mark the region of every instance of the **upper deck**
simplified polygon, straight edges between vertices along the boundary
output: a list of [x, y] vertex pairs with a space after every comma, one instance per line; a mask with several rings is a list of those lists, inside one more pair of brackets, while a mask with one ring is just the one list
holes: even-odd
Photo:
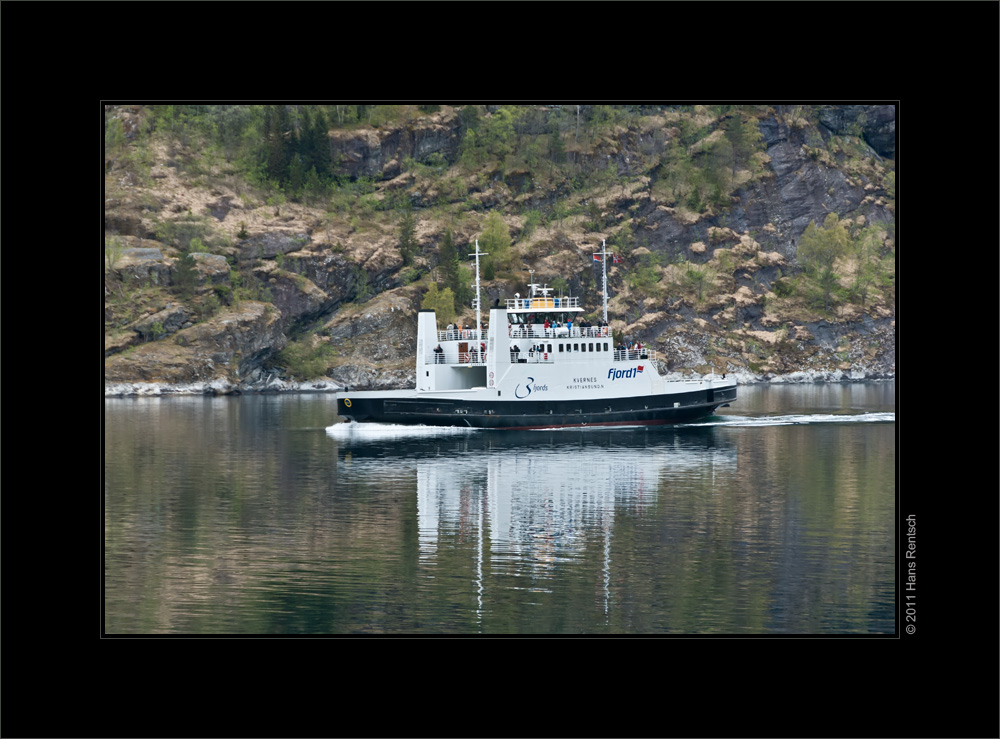
[[568, 311], [583, 312], [579, 297], [534, 296], [527, 298], [506, 299], [506, 308], [508, 312]]
[[645, 378], [659, 377], [656, 353], [647, 347], [616, 345], [606, 318], [606, 305], [603, 320], [589, 319], [579, 297], [554, 297], [549, 287], [529, 281], [529, 296], [497, 299], [489, 310], [488, 321], [483, 322], [481, 312], [482, 300], [477, 269], [476, 295], [472, 305], [476, 313], [472, 325], [450, 324], [439, 331], [434, 310], [421, 309], [419, 313], [416, 366], [417, 392], [436, 392], [489, 388], [500, 396], [520, 374], [515, 367], [525, 364], [536, 365], [533, 371], [547, 374], [558, 386], [564, 379], [560, 364], [573, 376], [593, 377], [642, 373], [645, 361], [652, 365], [652, 371]]

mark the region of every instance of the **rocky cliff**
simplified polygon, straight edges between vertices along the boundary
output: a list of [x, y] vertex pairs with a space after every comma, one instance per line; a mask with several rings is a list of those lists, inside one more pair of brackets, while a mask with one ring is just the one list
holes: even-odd
[[[588, 112], [529, 109], [518, 118], [512, 154], [476, 159], [469, 155], [468, 121], [450, 107], [381, 124], [329, 129], [326, 136], [339, 187], [322, 199], [288, 198], [254, 185], [223, 159], [205, 157], [205, 140], [165, 135], [146, 121], [149, 109], [118, 107], [106, 112], [125, 135], [105, 162], [105, 392], [139, 393], [144, 385], [224, 392], [306, 386], [400, 387], [412, 384], [416, 315], [428, 284], [439, 279], [439, 246], [449, 228], [460, 253], [481, 234], [489, 211], [500, 211], [511, 238], [512, 262], [534, 270], [537, 278], [578, 295], [595, 311], [600, 309], [600, 277], [590, 256], [606, 240], [625, 260], [609, 270], [610, 318], [619, 335], [655, 345], [672, 373], [723, 369], [751, 382], [787, 378], [859, 379], [895, 376], [894, 108], [889, 106], [776, 107], [742, 115], [754, 129], [744, 156], [728, 129], [734, 114], [695, 107], [646, 110], [588, 130], [572, 123]], [[819, 300], [801, 245], [809, 227], [828, 223], [829, 214], [854, 245], [869, 233], [872, 253], [841, 249]], [[525, 292], [527, 272], [501, 270], [483, 285], [488, 300]], [[414, 214], [411, 251], [400, 248], [401, 206]], [[552, 119], [563, 120], [566, 157], [557, 163]], [[724, 135], [736, 143], [721, 169], [712, 163], [725, 149]], [[505, 115], [505, 109], [484, 107], [483, 119]]]

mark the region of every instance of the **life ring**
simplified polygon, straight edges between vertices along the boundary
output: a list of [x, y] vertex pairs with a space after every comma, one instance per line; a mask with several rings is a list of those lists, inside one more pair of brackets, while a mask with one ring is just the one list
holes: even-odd
[[344, 402], [345, 407], [349, 408], [353, 405], [352, 404], [351, 400], [345, 397]]

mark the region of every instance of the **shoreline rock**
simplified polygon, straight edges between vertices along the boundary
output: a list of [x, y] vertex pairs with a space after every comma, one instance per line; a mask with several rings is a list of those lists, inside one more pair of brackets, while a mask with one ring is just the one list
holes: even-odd
[[281, 393], [336, 393], [344, 388], [329, 380], [319, 380], [297, 383], [276, 379], [263, 383], [245, 384], [231, 383], [225, 380], [216, 380], [209, 382], [181, 383], [145, 382], [105, 383], [104, 390], [104, 398], [123, 397], [149, 397], [206, 395], [210, 396], [229, 395]]
[[[329, 379], [316, 380], [305, 382], [292, 382], [274, 378], [266, 381], [249, 384], [238, 384], [219, 379], [208, 382], [181, 383], [144, 382], [105, 383], [104, 398], [127, 397], [156, 397], [205, 395], [209, 396], [280, 393], [338, 393], [345, 387]], [[747, 373], [728, 373], [741, 385], [789, 384], [879, 382], [894, 381], [896, 375], [876, 375], [850, 370], [844, 371], [799, 371], [784, 375], [755, 375]], [[691, 374], [669, 373], [663, 376], [667, 381], [691, 379]]]

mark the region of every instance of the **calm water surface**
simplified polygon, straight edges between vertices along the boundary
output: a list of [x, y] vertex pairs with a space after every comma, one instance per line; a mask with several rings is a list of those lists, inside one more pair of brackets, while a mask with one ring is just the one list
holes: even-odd
[[106, 400], [104, 436], [104, 629], [107, 634], [660, 634], [775, 635], [894, 634], [896, 628], [895, 383], [740, 387], [737, 403], [700, 424], [672, 428], [509, 432], [337, 424], [333, 395], [300, 395]]

